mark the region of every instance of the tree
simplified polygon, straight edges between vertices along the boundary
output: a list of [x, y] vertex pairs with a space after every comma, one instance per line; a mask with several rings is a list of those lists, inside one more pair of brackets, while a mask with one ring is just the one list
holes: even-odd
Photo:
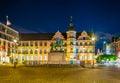
[[109, 60], [116, 60], [117, 58], [117, 56], [115, 55], [100, 55], [99, 58], [98, 56], [96, 60], [99, 61], [106, 60], [104, 61]]

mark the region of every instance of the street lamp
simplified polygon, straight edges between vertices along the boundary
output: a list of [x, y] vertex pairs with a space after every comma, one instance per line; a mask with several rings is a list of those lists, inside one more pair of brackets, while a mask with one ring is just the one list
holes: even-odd
[[106, 53], [106, 41], [103, 41], [103, 53]]
[[13, 41], [15, 44], [14, 49], [14, 53], [13, 60], [14, 68], [16, 68], [16, 61], [17, 63], [16, 58], [16, 47], [17, 39], [14, 39]]
[[94, 68], [94, 62], [95, 50], [95, 37], [92, 37], [93, 45], [93, 63], [92, 68]]

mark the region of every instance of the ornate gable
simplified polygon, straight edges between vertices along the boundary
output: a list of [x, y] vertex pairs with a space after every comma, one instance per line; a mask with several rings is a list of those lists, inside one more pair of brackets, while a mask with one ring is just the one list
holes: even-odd
[[61, 32], [58, 31], [60, 30], [58, 30], [53, 37], [52, 40], [56, 40], [59, 36], [61, 40], [64, 40], [65, 39], [63, 35], [62, 36]]
[[90, 40], [90, 38], [87, 33], [86, 31], [83, 31], [79, 37], [78, 36], [78, 40]]

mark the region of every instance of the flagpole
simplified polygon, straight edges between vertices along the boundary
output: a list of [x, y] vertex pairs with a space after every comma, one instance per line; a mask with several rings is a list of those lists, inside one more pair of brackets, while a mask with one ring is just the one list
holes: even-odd
[[6, 25], [11, 25], [11, 23], [8, 19], [8, 16], [6, 16]]

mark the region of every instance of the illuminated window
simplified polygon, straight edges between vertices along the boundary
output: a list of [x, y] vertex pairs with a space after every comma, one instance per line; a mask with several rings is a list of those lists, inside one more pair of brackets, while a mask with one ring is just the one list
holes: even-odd
[[47, 60], [47, 56], [44, 56], [44, 60]]
[[92, 53], [92, 48], [90, 48], [90, 53]]
[[25, 59], [23, 55], [22, 57], [22, 61], [26, 60]]
[[31, 48], [30, 53], [31, 54], [33, 54], [33, 50]]
[[21, 61], [22, 60], [22, 56], [18, 56], [18, 61]]
[[42, 56], [40, 56], [40, 60], [42, 60]]
[[81, 47], [80, 50], [81, 54], [83, 52]]
[[35, 52], [36, 55], [38, 53], [36, 49]]
[[33, 60], [33, 56], [30, 56], [30, 60]]
[[91, 57], [90, 55], [89, 60], [92, 60], [92, 56]]
[[42, 54], [42, 50], [40, 48], [40, 54]]
[[79, 59], [82, 60], [82, 56], [80, 56]]
[[26, 54], [25, 59], [25, 60], [29, 60], [28, 56]]
[[44, 54], [48, 53], [46, 52], [48, 51], [44, 50]]
[[84, 56], [85, 60], [87, 60], [87, 56]]

